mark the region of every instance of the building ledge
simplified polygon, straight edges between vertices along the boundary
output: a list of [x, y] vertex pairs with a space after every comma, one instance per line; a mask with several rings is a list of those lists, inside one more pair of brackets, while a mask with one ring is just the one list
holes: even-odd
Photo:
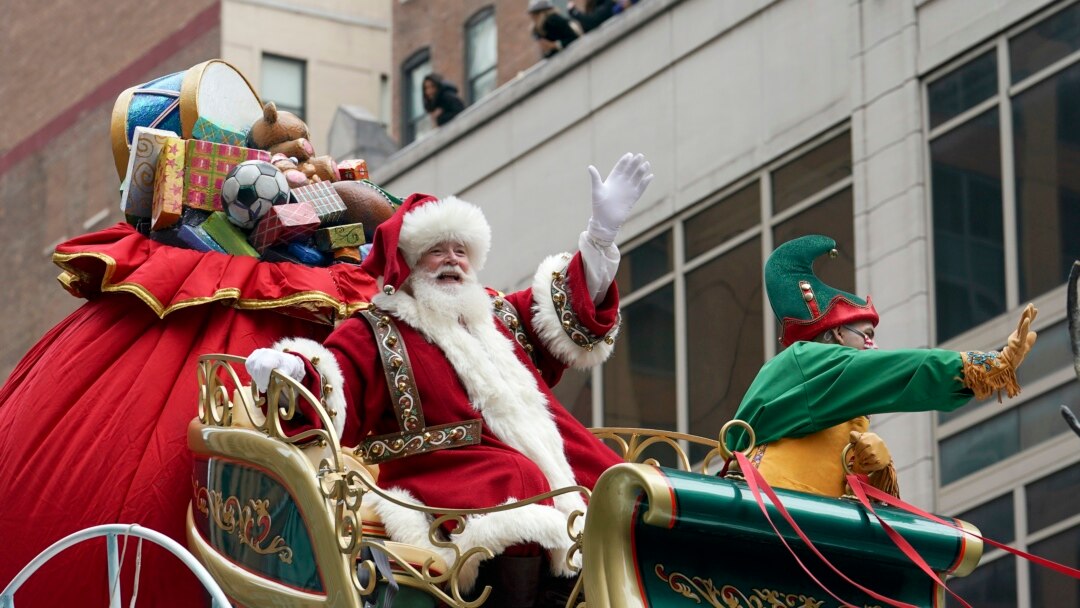
[[600, 27], [584, 35], [566, 49], [549, 59], [542, 59], [461, 113], [448, 124], [436, 129], [433, 133], [402, 148], [373, 171], [373, 178], [380, 183], [388, 183], [497, 117], [510, 110], [549, 84], [587, 63], [604, 49], [628, 36], [684, 0], [641, 0], [633, 8], [604, 22]]

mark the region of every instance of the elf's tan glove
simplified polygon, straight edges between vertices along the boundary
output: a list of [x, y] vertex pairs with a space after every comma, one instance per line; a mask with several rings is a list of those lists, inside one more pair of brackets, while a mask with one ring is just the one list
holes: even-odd
[[963, 364], [963, 384], [973, 391], [977, 399], [983, 399], [997, 392], [999, 403], [1003, 389], [1010, 398], [1019, 394], [1020, 390], [1016, 376], [1016, 370], [1036, 342], [1037, 333], [1030, 329], [1032, 323], [1037, 316], [1038, 311], [1032, 304], [1028, 304], [1022, 312], [1017, 328], [1009, 337], [1006, 345], [1000, 353], [993, 351], [986, 352], [970, 351], [961, 353]]
[[891, 455], [884, 441], [875, 433], [869, 432], [861, 433], [851, 430], [849, 440], [853, 447], [850, 452], [854, 459], [852, 468], [855, 472], [869, 474], [886, 468], [892, 461]]

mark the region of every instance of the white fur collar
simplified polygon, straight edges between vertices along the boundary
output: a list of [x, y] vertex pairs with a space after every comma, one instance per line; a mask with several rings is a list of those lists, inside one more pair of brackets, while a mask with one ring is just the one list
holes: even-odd
[[[515, 355], [513, 343], [498, 330], [489, 303], [485, 319], [466, 327], [459, 323], [428, 319], [412, 296], [402, 289], [391, 295], [379, 294], [372, 299], [374, 304], [417, 330], [444, 352], [466, 390], [473, 407], [481, 413], [486, 425], [495, 436], [532, 460], [542, 470], [552, 489], [576, 484], [575, 477], [565, 456], [562, 438], [557, 429], [545, 396], [538, 386], [535, 375]], [[556, 499], [556, 506], [566, 513], [583, 507], [583, 501], [575, 495], [565, 495]]]

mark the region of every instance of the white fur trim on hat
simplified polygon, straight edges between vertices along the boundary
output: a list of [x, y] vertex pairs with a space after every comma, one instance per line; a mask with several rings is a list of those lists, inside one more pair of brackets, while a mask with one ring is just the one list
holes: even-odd
[[310, 361], [321, 376], [321, 397], [328, 414], [330, 414], [338, 437], [340, 438], [344, 430], [347, 413], [347, 406], [344, 396], [344, 378], [340, 367], [333, 353], [316, 341], [304, 338], [285, 338], [276, 342], [271, 348], [301, 355]]
[[404, 216], [398, 244], [410, 267], [414, 266], [421, 256], [433, 246], [447, 241], [460, 242], [466, 247], [471, 265], [476, 272], [482, 269], [491, 245], [491, 229], [481, 209], [475, 205], [452, 196], [420, 205]]

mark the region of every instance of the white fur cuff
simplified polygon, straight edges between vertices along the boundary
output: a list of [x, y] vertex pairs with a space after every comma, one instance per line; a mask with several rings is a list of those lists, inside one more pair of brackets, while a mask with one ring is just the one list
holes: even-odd
[[[567, 531], [567, 516], [554, 507], [533, 504], [510, 510], [468, 517], [463, 532], [450, 538], [463, 553], [475, 547], [488, 547], [496, 556], [515, 544], [535, 542], [550, 553], [550, 566], [552, 574], [565, 577], [573, 576], [574, 572], [567, 563], [567, 555], [572, 544]], [[392, 540], [419, 547], [440, 555], [448, 565], [453, 565], [454, 555], [451, 549], [433, 545], [428, 534], [433, 518], [420, 511], [404, 507], [384, 499], [374, 493], [368, 493], [364, 500], [369, 500]], [[459, 570], [459, 581], [463, 591], [471, 591], [474, 587], [482, 557], [474, 555]], [[394, 488], [385, 492], [406, 503], [421, 504], [408, 492]]]
[[340, 438], [344, 430], [347, 413], [347, 407], [344, 395], [344, 380], [342, 371], [333, 353], [316, 341], [304, 338], [284, 338], [275, 343], [272, 348], [279, 350], [291, 352], [301, 355], [308, 359], [319, 373], [321, 377], [320, 397], [332, 420], [338, 437]]
[[[567, 263], [572, 257], [566, 253], [548, 257], [541, 263], [534, 277], [532, 288], [534, 313], [534, 326], [542, 344], [564, 364], [580, 369], [587, 369], [603, 363], [611, 354], [614, 348], [613, 343], [609, 344], [604, 338], [614, 339], [618, 331], [618, 326], [599, 340], [586, 338], [591, 346], [582, 346], [569, 335], [563, 324], [563, 319], [557, 309], [552, 292], [553, 273], [557, 272], [565, 274]], [[567, 292], [564, 304], [569, 315], [574, 316], [570, 303], [570, 296]]]

